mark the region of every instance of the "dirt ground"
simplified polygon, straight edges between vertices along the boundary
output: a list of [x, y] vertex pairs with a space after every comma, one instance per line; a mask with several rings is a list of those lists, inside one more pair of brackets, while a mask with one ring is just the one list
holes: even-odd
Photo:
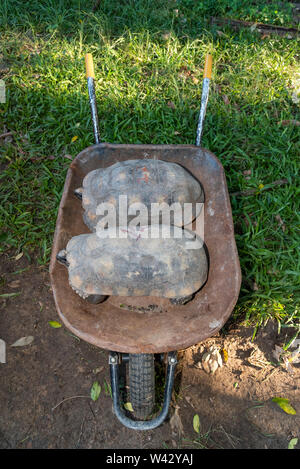
[[[48, 272], [44, 267], [38, 268], [35, 262], [29, 263], [25, 256], [17, 260], [2, 256], [0, 275], [1, 285], [0, 294], [21, 293], [17, 296], [1, 297], [0, 338], [6, 342], [6, 363], [0, 363], [1, 378], [0, 391], [1, 408], [0, 419], [0, 448], [171, 448], [263, 448], [287, 448], [291, 438], [300, 438], [300, 396], [299, 392], [300, 364], [294, 364], [290, 373], [282, 366], [275, 366], [273, 352], [275, 345], [282, 345], [286, 337], [277, 333], [277, 325], [270, 322], [258, 332], [255, 341], [251, 341], [253, 328], [234, 328], [228, 324], [223, 332], [181, 353], [177, 372], [174, 397], [169, 419], [160, 427], [152, 431], [138, 432], [123, 427], [113, 415], [109, 386], [108, 353], [76, 338], [64, 327], [56, 329], [49, 325], [49, 321], [59, 321], [52, 296]], [[196, 366], [203, 354], [212, 344], [227, 351], [228, 361], [211, 376]], [[272, 397], [283, 397], [288, 399], [298, 414], [290, 416], [272, 401]], [[90, 389], [95, 380], [102, 386], [100, 396], [95, 402], [90, 399]], [[10, 346], [23, 336], [34, 336], [34, 341], [30, 345], [19, 347]], [[193, 418], [196, 413], [200, 419], [200, 430], [198, 435], [193, 428]], [[20, 273], [14, 273], [21, 269], [27, 269]]]

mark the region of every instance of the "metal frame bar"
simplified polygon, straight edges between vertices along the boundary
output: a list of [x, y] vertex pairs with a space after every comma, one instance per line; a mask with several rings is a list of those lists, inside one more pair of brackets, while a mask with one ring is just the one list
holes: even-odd
[[196, 146], [200, 146], [201, 142], [201, 139], [203, 131], [205, 117], [209, 94], [209, 89], [210, 79], [208, 78], [204, 78], [203, 81], [202, 93], [201, 100], [201, 104], [197, 128], [196, 141]]
[[94, 134], [95, 142], [96, 144], [100, 143], [100, 135], [99, 124], [97, 106], [95, 91], [95, 87], [94, 78], [92, 77], [87, 77], [87, 82], [89, 98], [92, 119], [93, 125]]

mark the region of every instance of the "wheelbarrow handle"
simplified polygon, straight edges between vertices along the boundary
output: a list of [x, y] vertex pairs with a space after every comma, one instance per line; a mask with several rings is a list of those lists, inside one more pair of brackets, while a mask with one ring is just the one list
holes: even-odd
[[100, 143], [100, 137], [99, 124], [97, 107], [95, 91], [95, 83], [94, 78], [95, 80], [94, 66], [93, 61], [92, 54], [88, 53], [85, 56], [86, 72], [88, 89], [89, 99], [91, 110], [95, 142], [96, 144]]
[[212, 56], [211, 54], [207, 54], [205, 59], [205, 63], [204, 68], [203, 78], [206, 78], [211, 79], [212, 71]]
[[203, 78], [202, 94], [200, 110], [197, 128], [196, 142], [196, 146], [200, 146], [203, 129], [209, 93], [209, 88], [212, 71], [212, 54], [206, 54]]
[[92, 54], [91, 53], [87, 53], [85, 56], [86, 73], [86, 77], [88, 78], [90, 77], [94, 79], [95, 79], [94, 67]]
[[[100, 136], [98, 115], [96, 99], [95, 92], [95, 78], [94, 67], [92, 55], [93, 54], [87, 53], [85, 57], [86, 71], [87, 80], [89, 97], [94, 133], [95, 141], [96, 144], [100, 143]], [[196, 146], [200, 146], [205, 116], [209, 93], [209, 86], [211, 77], [212, 67], [212, 57], [210, 53], [206, 55], [204, 70], [204, 75], [202, 91], [201, 104], [197, 128]]]

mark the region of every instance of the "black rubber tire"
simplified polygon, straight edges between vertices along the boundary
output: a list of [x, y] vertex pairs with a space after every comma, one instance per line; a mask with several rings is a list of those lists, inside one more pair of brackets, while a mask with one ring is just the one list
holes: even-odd
[[129, 354], [129, 392], [131, 405], [132, 405], [135, 417], [142, 420], [147, 418], [153, 411], [155, 399], [155, 389], [154, 366], [154, 354]]

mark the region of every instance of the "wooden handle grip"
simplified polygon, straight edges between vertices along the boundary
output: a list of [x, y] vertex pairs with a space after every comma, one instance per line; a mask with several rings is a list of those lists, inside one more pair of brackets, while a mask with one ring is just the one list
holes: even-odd
[[204, 72], [203, 77], [211, 79], [212, 71], [212, 56], [211, 54], [207, 54], [205, 59]]
[[95, 78], [94, 69], [93, 59], [92, 54], [88, 53], [85, 56], [86, 74], [87, 78], [91, 77], [94, 78]]

